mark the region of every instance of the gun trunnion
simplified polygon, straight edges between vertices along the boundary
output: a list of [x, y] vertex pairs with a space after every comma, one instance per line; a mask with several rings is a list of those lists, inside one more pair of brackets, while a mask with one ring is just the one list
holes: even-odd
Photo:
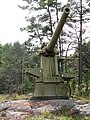
[[70, 86], [68, 81], [71, 79], [72, 79], [72, 75], [65, 73], [63, 73], [59, 67], [60, 67], [60, 62], [64, 61], [63, 60], [63, 58], [60, 58], [56, 49], [55, 46], [57, 43], [58, 38], [61, 32], [65, 22], [67, 18], [70, 11], [71, 10], [67, 7], [65, 7], [61, 18], [56, 28], [51, 40], [50, 40], [49, 44], [43, 46], [40, 53], [40, 68], [32, 69], [34, 68], [29, 68], [28, 73], [38, 78], [35, 81], [35, 89], [33, 99], [67, 99], [69, 98], [71, 93]]

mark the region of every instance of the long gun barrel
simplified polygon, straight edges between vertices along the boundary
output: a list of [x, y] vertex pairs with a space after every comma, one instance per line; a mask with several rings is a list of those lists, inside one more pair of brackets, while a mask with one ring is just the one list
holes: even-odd
[[51, 52], [51, 50], [52, 52], [54, 48], [56, 43], [57, 43], [57, 40], [61, 32], [65, 22], [67, 18], [70, 11], [70, 10], [67, 6], [66, 8], [65, 6], [64, 11], [60, 20], [56, 28], [51, 40], [47, 47], [47, 50]]

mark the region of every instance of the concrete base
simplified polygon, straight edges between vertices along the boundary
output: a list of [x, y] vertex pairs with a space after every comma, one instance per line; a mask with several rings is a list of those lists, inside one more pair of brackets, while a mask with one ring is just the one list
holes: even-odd
[[36, 85], [34, 94], [33, 99], [49, 100], [56, 99], [69, 99], [71, 95], [71, 92], [70, 85], [65, 82], [52, 83], [46, 82], [48, 83], [38, 82], [40, 83], [36, 83]]

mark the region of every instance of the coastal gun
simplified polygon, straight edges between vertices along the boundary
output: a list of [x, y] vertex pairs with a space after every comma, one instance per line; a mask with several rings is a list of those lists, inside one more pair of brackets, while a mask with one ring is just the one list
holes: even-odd
[[40, 51], [40, 68], [34, 68], [36, 69], [31, 68], [30, 67], [28, 72], [29, 74], [34, 76], [38, 78], [35, 81], [35, 89], [33, 99], [67, 99], [69, 98], [71, 93], [70, 86], [68, 81], [73, 78], [72, 77], [70, 74], [66, 74], [60, 69], [61, 65], [60, 65], [61, 63], [64, 59], [59, 56], [59, 52], [56, 47], [57, 41], [59, 36], [61, 32], [65, 22], [67, 18], [70, 11], [71, 10], [67, 7], [65, 7], [61, 18], [60, 21], [59, 21], [54, 33], [49, 43], [48, 44], [44, 43], [43, 44]]

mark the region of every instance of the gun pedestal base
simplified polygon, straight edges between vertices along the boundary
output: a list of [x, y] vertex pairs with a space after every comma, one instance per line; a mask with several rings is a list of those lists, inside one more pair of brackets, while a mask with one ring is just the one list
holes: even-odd
[[[70, 98], [71, 92], [71, 90], [69, 84], [68, 85], [66, 81], [56, 82], [55, 83], [52, 79], [53, 82], [48, 81], [50, 82], [40, 82], [36, 83], [36, 85], [33, 99], [66, 99]], [[57, 79], [54, 81], [59, 81]]]

